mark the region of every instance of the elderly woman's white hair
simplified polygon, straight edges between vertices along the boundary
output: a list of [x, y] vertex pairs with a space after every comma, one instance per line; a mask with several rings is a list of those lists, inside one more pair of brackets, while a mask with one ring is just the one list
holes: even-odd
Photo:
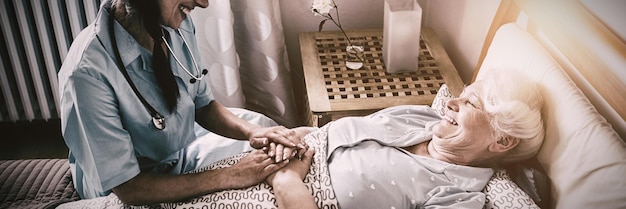
[[533, 157], [539, 150], [543, 142], [544, 136], [544, 126], [541, 113], [541, 109], [543, 104], [543, 99], [538, 85], [523, 74], [512, 71], [496, 73], [481, 80], [483, 85], [485, 111], [492, 115], [491, 124], [495, 131], [495, 138], [497, 140], [507, 137], [517, 138], [520, 140], [519, 144], [500, 159], [500, 163], [508, 163], [520, 161]]

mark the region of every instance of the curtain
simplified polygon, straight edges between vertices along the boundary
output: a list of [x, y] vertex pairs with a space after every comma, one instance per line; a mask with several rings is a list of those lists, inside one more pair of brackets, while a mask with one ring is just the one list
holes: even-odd
[[208, 76], [216, 100], [226, 106], [244, 108], [262, 113], [284, 126], [291, 127], [302, 124], [296, 110], [289, 65], [282, 24], [279, 4], [279, 0], [210, 0], [207, 8], [195, 8], [191, 15], [194, 22], [203, 66], [209, 71]]

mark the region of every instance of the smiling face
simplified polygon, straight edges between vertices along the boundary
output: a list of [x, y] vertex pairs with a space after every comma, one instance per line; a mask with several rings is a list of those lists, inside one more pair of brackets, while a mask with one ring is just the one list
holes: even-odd
[[492, 117], [484, 108], [483, 93], [483, 86], [479, 81], [465, 88], [465, 89], [458, 98], [450, 99], [447, 104], [448, 108], [441, 122], [433, 127], [433, 138], [429, 144], [429, 152], [433, 157], [456, 164], [467, 165], [478, 164], [489, 157], [489, 146], [496, 142], [495, 137], [494, 130], [491, 126], [490, 121]]
[[178, 29], [183, 21], [196, 6], [203, 8], [207, 8], [209, 4], [208, 0], [157, 0], [161, 11], [162, 24], [174, 29]]

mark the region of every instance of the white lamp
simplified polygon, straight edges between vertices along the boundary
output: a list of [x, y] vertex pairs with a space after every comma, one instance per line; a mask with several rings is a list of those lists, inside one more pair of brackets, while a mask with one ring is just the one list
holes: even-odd
[[383, 62], [388, 73], [408, 72], [414, 72], [418, 70], [418, 59], [420, 47], [420, 38], [422, 10], [417, 0], [384, 0], [384, 19], [383, 42]]

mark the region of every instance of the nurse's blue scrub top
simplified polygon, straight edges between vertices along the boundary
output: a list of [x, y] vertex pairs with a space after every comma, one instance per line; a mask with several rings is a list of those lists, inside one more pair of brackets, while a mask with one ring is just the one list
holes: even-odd
[[[132, 80], [143, 97], [165, 118], [166, 126], [164, 130], [157, 130], [152, 123], [150, 114], [135, 94], [116, 65], [115, 57], [108, 29], [109, 15], [106, 9], [101, 9], [96, 20], [79, 34], [74, 41], [58, 75], [61, 95], [61, 106], [62, 134], [70, 152], [69, 160], [76, 188], [81, 198], [91, 198], [108, 195], [112, 189], [138, 175], [140, 171], [160, 173], [181, 173], [187, 171], [189, 163], [185, 156], [185, 147], [195, 140], [194, 129], [195, 109], [206, 106], [214, 99], [207, 78], [192, 84], [188, 81], [191, 79], [170, 55], [170, 65], [179, 87], [180, 97], [175, 111], [169, 112], [158, 87], [151, 66], [152, 54], [136, 42], [132, 37], [119, 23], [115, 22], [115, 35], [122, 60]], [[192, 74], [196, 74], [191, 57], [179, 34], [171, 28], [166, 28], [170, 33], [170, 45], [176, 55]], [[195, 29], [191, 20], [187, 18], [179, 27], [196, 59], [200, 57], [196, 46]], [[196, 60], [199, 65], [202, 60]]]

